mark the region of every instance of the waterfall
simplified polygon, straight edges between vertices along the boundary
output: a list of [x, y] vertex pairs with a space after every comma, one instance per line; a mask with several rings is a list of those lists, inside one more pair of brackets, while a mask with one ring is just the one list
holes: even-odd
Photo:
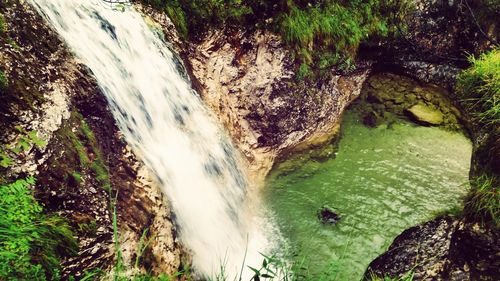
[[258, 265], [262, 260], [257, 251], [264, 251], [265, 237], [252, 222], [253, 218], [249, 205], [247, 180], [238, 163], [237, 153], [224, 133], [216, 123], [183, 74], [177, 59], [157, 33], [151, 31], [140, 14], [131, 7], [127, 7], [122, 11], [115, 11], [100, 0], [28, 0], [55, 29], [81, 61], [91, 69], [108, 101], [117, 123], [126, 140], [149, 169], [153, 171], [172, 205], [181, 241], [192, 251], [194, 269], [204, 276], [214, 276], [221, 264], [225, 264], [227, 275], [234, 277], [238, 274], [247, 250], [246, 263]]

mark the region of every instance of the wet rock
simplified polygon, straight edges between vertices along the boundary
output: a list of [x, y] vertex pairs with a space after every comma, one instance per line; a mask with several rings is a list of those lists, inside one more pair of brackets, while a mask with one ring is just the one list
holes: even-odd
[[324, 224], [328, 224], [335, 225], [341, 218], [341, 216], [336, 213], [333, 209], [333, 208], [326, 206], [324, 206], [319, 210], [317, 215], [320, 222]]
[[419, 103], [405, 110], [405, 112], [411, 119], [420, 124], [425, 125], [438, 125], [442, 124], [444, 120], [442, 112], [429, 106], [422, 103]]
[[415, 274], [413, 280], [450, 280], [454, 281], [475, 280], [497, 280], [500, 275], [500, 230], [482, 227], [476, 224], [448, 217], [441, 217], [423, 224], [407, 229], [394, 240], [388, 251], [371, 262], [365, 274], [365, 280], [371, 280], [372, 275], [382, 277], [387, 276], [400, 277], [411, 271]]

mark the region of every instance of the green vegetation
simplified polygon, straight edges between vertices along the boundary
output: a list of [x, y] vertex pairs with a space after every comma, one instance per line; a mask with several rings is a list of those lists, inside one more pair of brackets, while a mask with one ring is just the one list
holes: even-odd
[[301, 5], [300, 1], [290, 1], [289, 8], [287, 12], [280, 16], [279, 30], [284, 40], [294, 48], [302, 61], [309, 64], [320, 60], [322, 67], [339, 63], [339, 57], [354, 58], [360, 43], [372, 36], [386, 36], [397, 33], [400, 19], [410, 7], [409, 1], [389, 1], [371, 0], [369, 1], [319, 1], [315, 4]]
[[65, 220], [57, 216], [44, 214], [42, 206], [34, 199], [30, 186], [35, 184], [35, 178], [30, 177], [18, 180], [13, 183], [0, 186], [0, 280], [59, 280], [60, 259], [61, 255], [73, 254], [77, 248], [77, 244], [70, 229]]
[[48, 143], [42, 139], [38, 137], [38, 132], [33, 130], [34, 131], [27, 131], [23, 128], [19, 126], [14, 127], [20, 134], [16, 143], [13, 147], [9, 148], [16, 154], [19, 154], [23, 152], [27, 151], [33, 146], [40, 148], [43, 148]]
[[488, 126], [495, 127], [500, 124], [500, 49], [496, 49], [482, 55], [478, 58], [471, 57], [470, 61], [472, 65], [469, 69], [465, 70], [459, 77], [458, 84], [459, 90], [467, 105], [472, 107], [470, 111], [476, 122]]
[[4, 72], [0, 70], [0, 91], [3, 91], [8, 85], [8, 81], [6, 77]]
[[186, 0], [140, 0], [156, 8], [165, 11], [172, 20], [177, 28], [181, 36], [187, 37], [191, 35], [196, 35], [204, 31], [206, 26], [210, 26], [219, 25], [228, 22], [242, 22], [245, 16], [251, 14], [251, 9], [241, 0], [229, 0], [225, 1], [215, 0], [200, 0], [196, 1]]
[[74, 183], [79, 184], [82, 180], [80, 172], [76, 169], [90, 169], [94, 175], [94, 177], [101, 187], [102, 188], [109, 193], [111, 189], [111, 183], [109, 177], [109, 173], [102, 154], [94, 134], [91, 129], [80, 114], [72, 113], [72, 119], [76, 127], [76, 131], [69, 127], [62, 130], [61, 133], [67, 140], [68, 150], [67, 152], [69, 157], [74, 158], [75, 163], [71, 164], [79, 163], [79, 167], [66, 167], [73, 170], [67, 170], [67, 175], [71, 178]]
[[72, 173], [71, 174], [72, 177], [78, 185], [79, 184], [82, 182], [82, 176], [81, 174], [77, 172], [74, 172]]
[[140, 0], [158, 9], [165, 11], [175, 24], [181, 36], [192, 37], [203, 33], [208, 28], [225, 24], [242, 24], [266, 28], [281, 34], [283, 39], [294, 51], [295, 57], [300, 66], [298, 76], [304, 78], [310, 72], [306, 66], [314, 66], [322, 69], [338, 64], [342, 67], [347, 68], [351, 66], [359, 45], [364, 41], [374, 36], [380, 36], [384, 37], [395, 34], [404, 29], [402, 25], [403, 19], [413, 6], [412, 1], [406, 0], [398, 1], [394, 0], [344, 1], [320, 0], [313, 1], [291, 0], [266, 1], [262, 0], [201, 0], [197, 1], [185, 0]]
[[465, 201], [465, 215], [486, 223], [492, 223], [495, 227], [500, 227], [500, 195], [499, 191], [500, 179], [499, 161], [500, 155], [500, 49], [495, 49], [482, 55], [478, 58], [470, 57], [471, 67], [460, 74], [458, 81], [458, 92], [462, 96], [464, 105], [472, 119], [476, 138], [480, 139], [476, 154], [482, 173], [471, 178], [472, 189]]
[[0, 167], [5, 168], [10, 167], [8, 166], [12, 165], [12, 160], [9, 156], [7, 151], [1, 146], [0, 147]]
[[7, 25], [5, 21], [5, 19], [3, 15], [4, 14], [0, 14], [0, 36], [2, 36], [7, 30]]
[[98, 228], [97, 223], [95, 219], [93, 219], [89, 221], [84, 223], [79, 223], [78, 225], [78, 229], [77, 233], [80, 234], [93, 237], [96, 235], [97, 229]]
[[500, 228], [500, 194], [498, 186], [494, 184], [499, 182], [496, 178], [484, 174], [477, 177], [472, 180], [471, 184], [473, 188], [466, 198], [465, 202], [464, 211], [466, 215], [484, 223], [491, 222], [495, 227]]
[[33, 130], [34, 131], [26, 131], [23, 127], [17, 126], [14, 128], [20, 133], [15, 144], [11, 146], [1, 145], [0, 143], [0, 167], [7, 168], [11, 166], [13, 162], [12, 156], [14, 157], [28, 150], [33, 147], [42, 148], [47, 144], [44, 140], [38, 137], [38, 132]]
[[[112, 213], [113, 236], [115, 247], [115, 264], [112, 273], [112, 279], [115, 281], [164, 281], [179, 280], [179, 276], [183, 276], [184, 280], [191, 280], [189, 273], [189, 270], [176, 272], [172, 275], [161, 274], [160, 276], [153, 276], [149, 273], [142, 273], [140, 269], [140, 262], [146, 249], [149, 245], [151, 239], [147, 239], [148, 229], [144, 230], [141, 236], [138, 247], [136, 250], [134, 265], [130, 266], [124, 262], [120, 242], [120, 237], [118, 225], [118, 219], [116, 207], [116, 198], [109, 197], [111, 198], [110, 205], [111, 203]], [[105, 274], [99, 271], [93, 275], [91, 280], [100, 280]], [[131, 271], [134, 272], [133, 276], [128, 276], [126, 273]]]

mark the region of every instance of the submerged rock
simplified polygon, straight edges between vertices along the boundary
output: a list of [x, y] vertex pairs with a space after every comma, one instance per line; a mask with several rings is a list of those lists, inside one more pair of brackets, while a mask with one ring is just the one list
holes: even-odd
[[362, 120], [364, 125], [371, 128], [374, 128], [378, 126], [380, 122], [380, 118], [379, 117], [376, 113], [372, 112], [369, 112], [363, 116], [363, 120]]
[[336, 213], [331, 207], [325, 206], [318, 211], [318, 219], [324, 224], [330, 224], [335, 225], [341, 218], [341, 216]]
[[443, 123], [444, 119], [442, 112], [438, 110], [428, 106], [422, 103], [417, 103], [419, 104], [414, 105], [406, 110], [404, 111], [411, 119], [420, 124], [427, 125], [439, 125]]

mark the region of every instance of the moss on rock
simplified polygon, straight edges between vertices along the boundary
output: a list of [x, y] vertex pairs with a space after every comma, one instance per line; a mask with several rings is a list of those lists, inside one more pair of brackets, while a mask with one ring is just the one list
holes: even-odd
[[450, 129], [457, 130], [462, 128], [462, 117], [460, 111], [455, 105], [449, 97], [449, 93], [445, 89], [435, 86], [426, 84], [422, 84], [410, 78], [398, 75], [387, 73], [380, 73], [372, 76], [367, 81], [361, 95], [361, 101], [366, 101], [364, 108], [362, 110], [367, 125], [372, 126], [376, 126], [384, 121], [391, 121], [392, 114], [387, 113], [393, 113], [400, 118], [406, 118], [421, 125], [441, 126]]

